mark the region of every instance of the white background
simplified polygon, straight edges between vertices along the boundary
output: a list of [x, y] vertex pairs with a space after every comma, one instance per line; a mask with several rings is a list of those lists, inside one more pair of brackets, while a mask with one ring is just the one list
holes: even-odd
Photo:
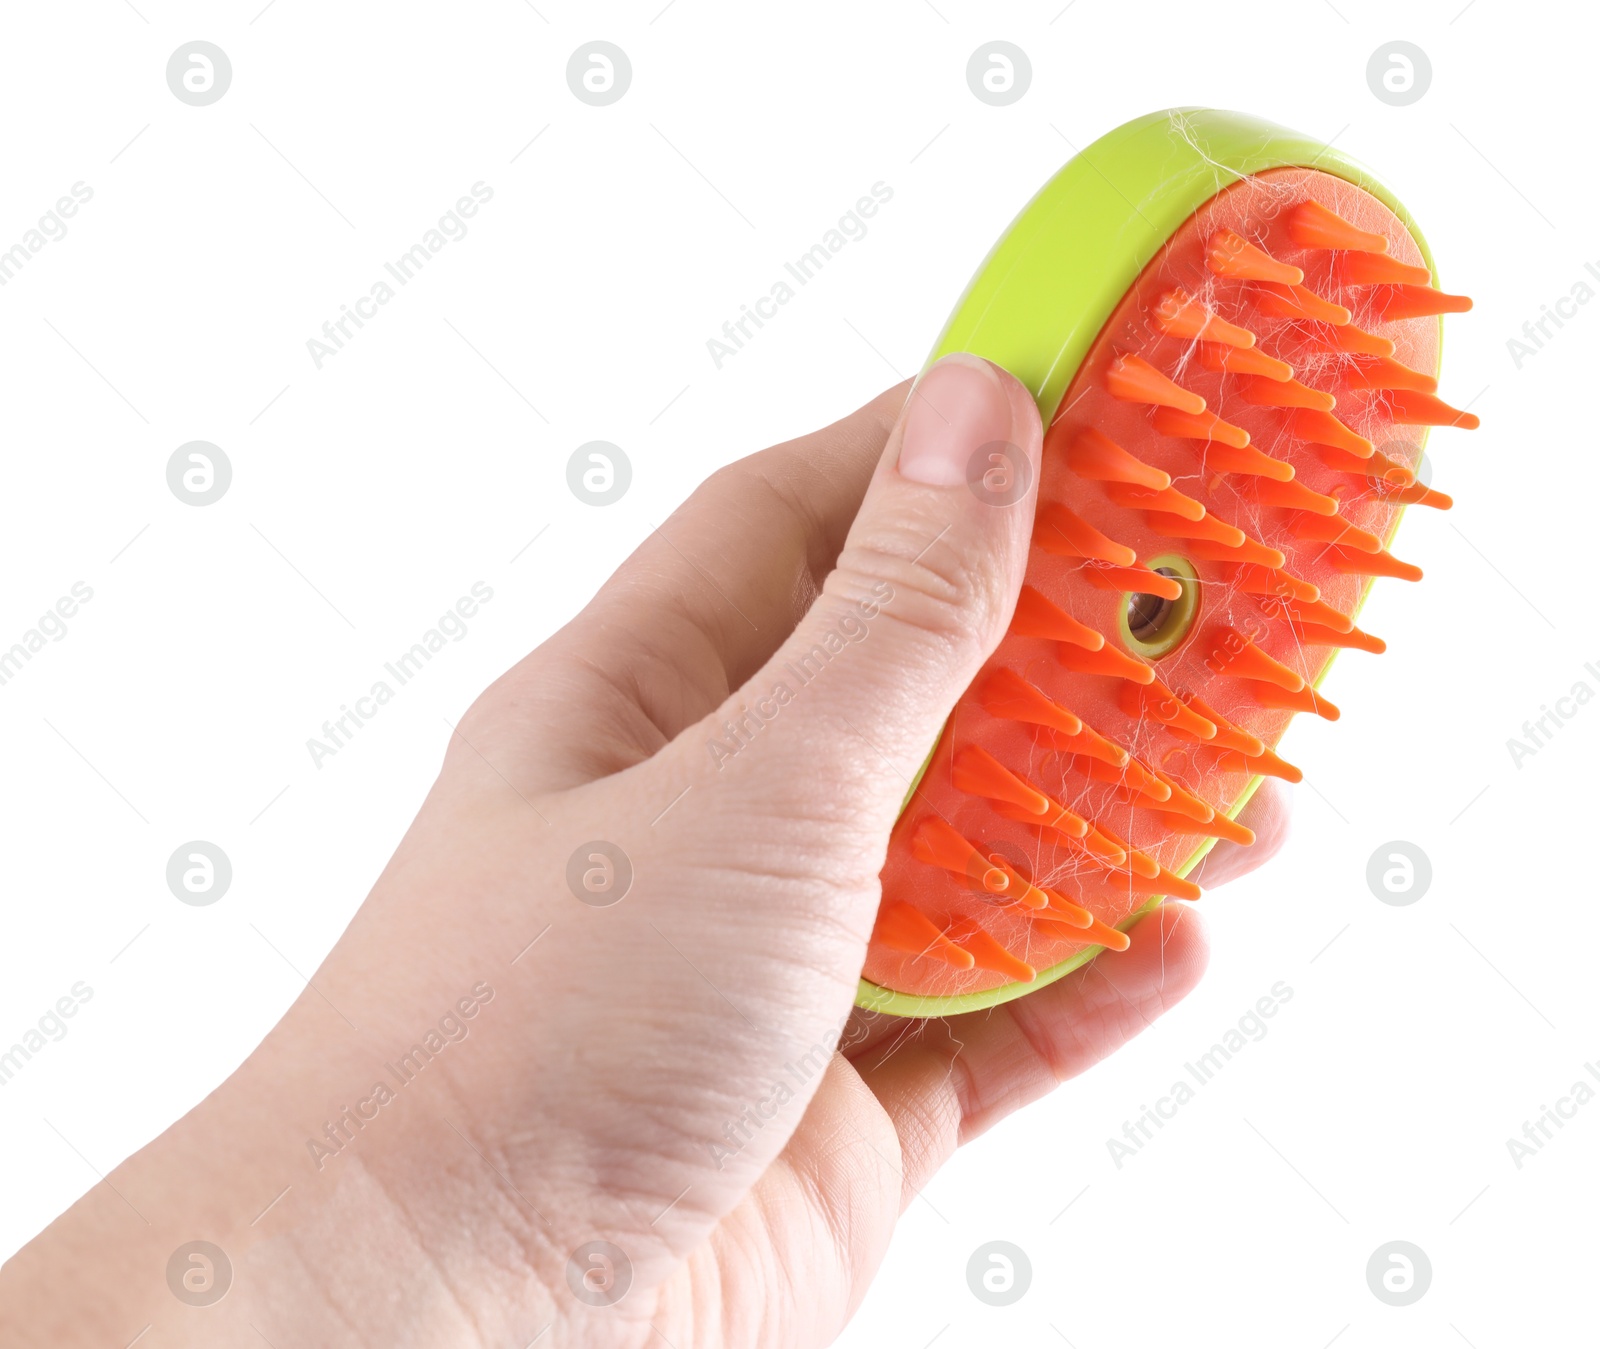
[[[1431, 238], [1446, 288], [1472, 292], [1478, 308], [1448, 324], [1443, 395], [1483, 415], [1481, 432], [1436, 434], [1429, 455], [1454, 512], [1411, 511], [1396, 550], [1429, 572], [1421, 586], [1379, 583], [1364, 620], [1390, 653], [1344, 655], [1327, 688], [1346, 714], [1336, 727], [1301, 718], [1285, 748], [1307, 771], [1291, 844], [1265, 872], [1205, 898], [1217, 952], [1203, 988], [1124, 1053], [965, 1150], [911, 1207], [848, 1346], [1252, 1344], [1510, 1346], [1591, 1338], [1598, 1102], [1518, 1170], [1505, 1143], [1600, 1059], [1594, 986], [1593, 703], [1518, 768], [1505, 742], [1600, 660], [1590, 597], [1596, 477], [1591, 389], [1600, 307], [1592, 304], [1517, 370], [1506, 341], [1600, 262], [1588, 131], [1599, 33], [1577, 10], [1484, 0], [1125, 4], [946, 0], [788, 6], [487, 0], [459, 6], [89, 0], [8, 8], [0, 71], [6, 141], [0, 249], [11, 246], [79, 180], [94, 197], [0, 292], [1, 647], [80, 581], [95, 597], [0, 693], [6, 913], [0, 932], [0, 1043], [19, 1037], [78, 980], [95, 990], [70, 1027], [0, 1090], [0, 1249], [10, 1251], [223, 1078], [280, 1016], [347, 922], [422, 797], [453, 721], [480, 687], [578, 610], [612, 568], [714, 467], [833, 418], [918, 366], [965, 281], [1013, 214], [1068, 155], [1126, 119], [1169, 105], [1236, 106], [1338, 144], [1392, 182]], [[316, 768], [304, 743], [476, 581], [495, 591], [469, 629], [342, 751]], [[894, 191], [869, 230], [719, 371], [704, 344], [880, 179]], [[305, 344], [479, 180], [495, 194], [458, 240], [319, 371]], [[1295, 991], [1280, 1015], [1136, 1156], [1117, 1169], [1106, 1144], [1280, 979]], [[578, 503], [565, 484], [567, 456], [592, 438], [622, 445], [635, 469], [629, 494], [604, 510]], [[191, 838], [222, 846], [235, 872], [223, 903], [187, 908], [166, 889], [166, 859]], [[967, 1291], [966, 1259], [990, 1238], [1029, 1252], [1034, 1284], [1015, 1306], [990, 1309]], [[586, 107], [566, 87], [567, 56], [592, 37], [627, 51], [634, 81], [613, 107]], [[966, 87], [968, 55], [998, 37], [1031, 55], [1033, 86], [1014, 106], [986, 107]], [[229, 53], [234, 81], [217, 104], [188, 107], [167, 90], [167, 57], [195, 37]], [[234, 482], [214, 506], [181, 504], [164, 479], [174, 447], [201, 438], [226, 450]], [[1367, 889], [1368, 857], [1395, 838], [1421, 846], [1435, 874], [1420, 903], [1389, 908]], [[1368, 1291], [1367, 1258], [1395, 1238], [1427, 1251], [1433, 1283], [1419, 1303], [1393, 1309]], [[1433, 84], [1418, 103], [1391, 108], [1367, 88], [1368, 57], [1396, 37], [1429, 53]]]

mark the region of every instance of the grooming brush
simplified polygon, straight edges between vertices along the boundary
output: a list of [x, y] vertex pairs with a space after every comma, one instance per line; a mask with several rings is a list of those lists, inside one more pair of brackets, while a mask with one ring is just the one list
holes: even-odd
[[1011, 370], [1036, 397], [1046, 426], [1035, 528], [1024, 583], [1008, 633], [954, 709], [894, 827], [858, 1004], [904, 1016], [944, 1015], [991, 1006], [1040, 988], [1101, 953], [1127, 949], [1127, 927], [1156, 903], [1200, 896], [1187, 876], [1216, 841], [1254, 842], [1237, 816], [1264, 778], [1301, 779], [1274, 750], [1296, 713], [1339, 719], [1320, 687], [1338, 650], [1384, 651], [1354, 620], [1374, 579], [1420, 580], [1421, 570], [1389, 550], [1405, 507], [1450, 508], [1451, 500], [1417, 477], [1429, 427], [1478, 425], [1436, 396], [1442, 315], [1470, 309], [1470, 300], [1439, 291], [1427, 246], [1394, 194], [1331, 147], [1238, 113], [1179, 109], [1123, 125], [1072, 159], [1017, 217], [968, 287], [929, 359], [969, 351]]

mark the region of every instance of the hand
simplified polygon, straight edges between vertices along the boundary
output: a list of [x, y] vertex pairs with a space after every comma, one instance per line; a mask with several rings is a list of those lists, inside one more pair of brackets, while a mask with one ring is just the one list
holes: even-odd
[[[153, 1345], [515, 1345], [641, 1346], [659, 1336], [679, 1348], [828, 1344], [863, 1296], [903, 1208], [959, 1144], [1107, 1055], [1194, 987], [1207, 953], [1195, 911], [1169, 903], [1138, 923], [1130, 947], [995, 1011], [918, 1024], [851, 1013], [889, 834], [904, 794], [950, 708], [1002, 636], [1023, 574], [1034, 502], [989, 506], [966, 488], [967, 460], [982, 443], [1010, 440], [1038, 467], [1042, 431], [1033, 399], [1010, 375], [972, 357], [952, 357], [829, 428], [720, 470], [613, 577], [583, 614], [489, 688], [458, 725], [436, 785], [367, 901], [301, 998], [242, 1068], [195, 1110], [99, 1185], [6, 1266], [0, 1337], [7, 1344], [123, 1346], [148, 1322]], [[1212, 885], [1268, 857], [1283, 836], [1285, 797], [1264, 789], [1251, 804], [1252, 849], [1217, 848], [1203, 868]], [[768, 703], [787, 666], [831, 639], [835, 653], [813, 680]], [[198, 1239], [222, 1249], [231, 1268], [179, 1258], [172, 1253]]]

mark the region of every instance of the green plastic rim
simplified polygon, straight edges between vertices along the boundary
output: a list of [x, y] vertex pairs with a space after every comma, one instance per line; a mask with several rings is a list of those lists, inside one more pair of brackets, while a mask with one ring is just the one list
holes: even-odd
[[[1118, 127], [1075, 155], [1024, 207], [973, 276], [922, 369], [948, 354], [967, 351], [1009, 369], [1034, 396], [1046, 427], [1110, 315], [1145, 268], [1178, 229], [1212, 197], [1246, 177], [1278, 168], [1313, 168], [1362, 188], [1392, 210], [1411, 235], [1437, 285], [1437, 268], [1425, 238], [1397, 196], [1366, 167], [1332, 146], [1244, 113], [1185, 107], [1151, 114]], [[934, 997], [900, 993], [860, 979], [855, 1003], [866, 1010], [906, 1017], [946, 1016], [991, 1008], [1041, 989], [1085, 964], [1105, 948], [1091, 947], [1039, 972], [1034, 980], [966, 994]], [[1218, 841], [1208, 837], [1175, 871], [1188, 876]], [[1235, 820], [1264, 781], [1253, 777], [1226, 814]], [[1156, 895], [1121, 924], [1124, 930], [1165, 899]], [[1319, 689], [1334, 661], [1335, 650], [1312, 683]]]

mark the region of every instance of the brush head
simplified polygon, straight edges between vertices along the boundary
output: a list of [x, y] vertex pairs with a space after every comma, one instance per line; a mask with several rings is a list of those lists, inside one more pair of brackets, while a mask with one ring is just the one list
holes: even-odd
[[[1072, 165], [1024, 212], [972, 286], [945, 339], [1004, 361], [1028, 338], [1056, 349], [1038, 389], [1047, 422], [1033, 548], [1010, 632], [951, 714], [892, 835], [859, 1002], [877, 1010], [928, 1016], [988, 1006], [1037, 988], [1101, 951], [1127, 949], [1130, 920], [1162, 898], [1198, 899], [1200, 889], [1183, 878], [1219, 838], [1248, 846], [1254, 837], [1233, 819], [1263, 778], [1301, 779], [1273, 750], [1298, 711], [1337, 721], [1340, 711], [1317, 690], [1338, 649], [1384, 650], [1353, 622], [1373, 578], [1420, 579], [1421, 571], [1387, 551], [1406, 504], [1448, 508], [1450, 499], [1415, 480], [1427, 427], [1478, 423], [1436, 397], [1440, 316], [1471, 304], [1432, 288], [1432, 267], [1409, 223], [1354, 166], [1302, 167], [1300, 143], [1286, 141], [1280, 163], [1247, 138], [1258, 125], [1228, 114], [1179, 114], [1129, 125], [1083, 155], [1114, 189], [1118, 173], [1151, 180], [1084, 223], [1052, 192]], [[1037, 302], [1007, 319], [999, 287], [1029, 284], [1018, 250], [1035, 268], [1102, 268], [1103, 279], [1055, 292], [1066, 312], [1042, 313]], [[1213, 179], [1155, 168], [1161, 131], [1213, 171]], [[1208, 129], [1220, 146], [1250, 171], [1231, 173], [1201, 142]], [[1098, 237], [1112, 242], [1110, 258], [1074, 255]], [[1171, 221], [1159, 238], [1137, 247], [1125, 241], [1158, 231], [1151, 216]], [[976, 297], [990, 328], [962, 324]]]

